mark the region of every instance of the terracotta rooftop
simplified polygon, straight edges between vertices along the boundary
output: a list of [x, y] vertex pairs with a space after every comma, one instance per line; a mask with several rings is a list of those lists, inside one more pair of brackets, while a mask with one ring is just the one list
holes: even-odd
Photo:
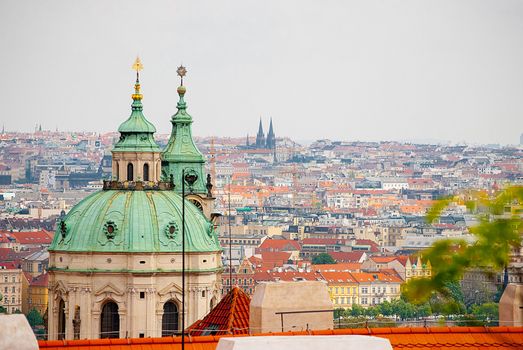
[[349, 272], [325, 272], [324, 270], [321, 274], [325, 280], [331, 283], [356, 283], [356, 281]]
[[300, 244], [297, 241], [284, 239], [266, 239], [259, 247], [259, 251], [288, 251], [301, 250]]
[[44, 287], [48, 285], [48, 273], [46, 272], [33, 278], [31, 282], [30, 283], [31, 286], [35, 286]]
[[16, 232], [10, 232], [11, 236], [15, 237], [16, 241], [21, 244], [51, 244], [52, 240], [52, 235], [48, 232], [44, 230], [40, 231], [36, 231]]
[[374, 281], [382, 282], [386, 282], [399, 283], [403, 282], [403, 280], [397, 276], [385, 274], [380, 272], [372, 272], [366, 273], [363, 272], [359, 273], [350, 273], [354, 279], [358, 282], [376, 282]]
[[291, 256], [290, 252], [279, 251], [277, 252], [262, 252], [261, 255], [262, 265], [270, 266], [275, 267], [280, 267], [287, 263]]
[[377, 263], [388, 263], [398, 259], [397, 258], [396, 256], [372, 256], [368, 258], [370, 259]]
[[[253, 335], [277, 336], [312, 335], [370, 335], [389, 339], [394, 350], [403, 349], [434, 350], [510, 350], [523, 349], [523, 327], [451, 327], [421, 328], [378, 328], [346, 329], [274, 333]], [[176, 350], [181, 349], [181, 337], [167, 337], [163, 338], [106, 339], [49, 341], [39, 341], [40, 349], [47, 350], [129, 350], [133, 349], [148, 350]], [[186, 350], [215, 350], [220, 337], [231, 337], [231, 334], [226, 336], [202, 336], [186, 338]]]
[[329, 255], [335, 260], [339, 263], [340, 262], [359, 262], [365, 252], [361, 251], [353, 251], [351, 252], [328, 252]]
[[249, 334], [249, 314], [250, 298], [241, 288], [234, 286], [210, 312], [202, 320], [198, 320], [188, 328], [190, 336], [198, 336], [214, 334]]

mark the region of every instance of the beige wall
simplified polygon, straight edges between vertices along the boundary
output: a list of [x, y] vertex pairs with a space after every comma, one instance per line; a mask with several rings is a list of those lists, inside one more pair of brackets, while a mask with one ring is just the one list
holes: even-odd
[[[60, 299], [64, 299], [66, 311], [66, 339], [72, 339], [74, 335], [72, 322], [76, 305], [80, 307], [81, 328], [80, 338], [100, 338], [100, 319], [103, 305], [108, 301], [114, 301], [118, 306], [120, 321], [120, 337], [161, 337], [162, 326], [163, 306], [168, 301], [173, 301], [181, 310], [181, 267], [182, 263], [181, 254], [143, 254], [139, 255], [125, 254], [77, 254], [52, 252], [50, 258], [49, 280], [49, 339], [57, 339], [59, 310], [58, 306]], [[204, 316], [210, 309], [211, 299], [221, 300], [221, 267], [220, 252], [192, 254], [187, 255], [186, 268], [188, 272], [186, 276], [186, 327]]]
[[114, 180], [123, 181], [127, 181], [127, 165], [132, 162], [134, 172], [133, 181], [143, 181], [144, 177], [143, 170], [144, 163], [149, 163], [149, 181], [157, 182], [160, 180], [161, 172], [161, 160], [160, 153], [156, 152], [113, 152], [112, 167], [112, 176]]
[[[333, 310], [333, 308], [328, 291], [327, 284], [322, 281], [302, 281], [298, 282], [263, 282], [257, 285], [254, 295], [252, 297], [250, 307], [250, 333], [282, 332], [281, 316], [275, 312], [300, 311], [327, 310]], [[313, 312], [311, 313], [305, 313], [285, 314], [283, 317], [283, 331], [297, 331], [309, 329], [333, 329], [333, 312]]]
[[523, 326], [523, 285], [521, 284], [510, 283], [507, 286], [503, 294], [499, 304], [499, 326], [510, 326], [519, 327]]

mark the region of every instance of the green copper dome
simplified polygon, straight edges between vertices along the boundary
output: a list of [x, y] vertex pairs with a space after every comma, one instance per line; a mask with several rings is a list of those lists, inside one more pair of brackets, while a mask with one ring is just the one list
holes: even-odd
[[147, 120], [143, 114], [143, 106], [141, 101], [143, 97], [140, 91], [140, 85], [138, 77], [135, 84], [135, 92], [132, 96], [133, 101], [132, 106], [132, 111], [130, 117], [119, 126], [118, 130], [121, 135], [119, 141], [114, 146], [114, 151], [133, 152], [159, 152], [160, 150], [154, 139], [153, 135], [156, 131], [154, 125]]
[[[103, 190], [95, 193], [87, 197], [71, 209], [62, 221], [58, 223], [54, 239], [49, 249], [51, 251], [136, 253], [140, 252], [149, 253], [161, 253], [182, 252], [182, 197], [173, 191], [151, 190], [140, 191], [136, 190]], [[185, 246], [186, 252], [216, 252], [221, 250], [217, 237], [212, 225], [198, 208], [186, 200], [185, 209]]]
[[172, 174], [175, 185], [175, 191], [181, 192], [182, 188], [182, 170], [185, 169], [186, 173], [191, 173], [197, 176], [195, 183], [187, 190], [193, 193], [207, 194], [205, 171], [205, 158], [196, 145], [192, 137], [191, 125], [193, 121], [187, 110], [187, 105], [184, 99], [186, 89], [183, 85], [178, 87], [179, 100], [177, 104], [177, 113], [171, 117], [172, 129], [170, 138], [165, 148], [162, 153], [162, 177], [168, 180]]

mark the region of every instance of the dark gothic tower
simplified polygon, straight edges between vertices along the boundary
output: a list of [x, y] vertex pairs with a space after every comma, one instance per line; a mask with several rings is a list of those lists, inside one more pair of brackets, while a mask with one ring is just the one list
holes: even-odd
[[266, 148], [269, 149], [275, 149], [276, 145], [276, 142], [274, 133], [273, 128], [272, 119], [271, 117], [270, 122], [269, 130], [268, 132], [266, 142]]
[[265, 148], [266, 141], [265, 140], [265, 135], [263, 131], [262, 121], [260, 116], [259, 129], [256, 138], [256, 147], [259, 148]]

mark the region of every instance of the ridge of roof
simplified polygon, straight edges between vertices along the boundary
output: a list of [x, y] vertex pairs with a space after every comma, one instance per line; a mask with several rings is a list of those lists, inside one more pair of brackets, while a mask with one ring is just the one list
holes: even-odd
[[[503, 350], [523, 348], [523, 327], [400, 327], [398, 328], [373, 328], [351, 329], [321, 330], [256, 334], [250, 336], [255, 336], [334, 335], [365, 335], [376, 336], [389, 339], [394, 349], [415, 348], [431, 350], [441, 349], [452, 350], [457, 349], [494, 349]], [[96, 339], [47, 341], [39, 340], [39, 348], [47, 350], [80, 349], [99, 350], [116, 349], [121, 350], [138, 348], [150, 350], [171, 349], [181, 349], [181, 337], [165, 337], [163, 338]], [[219, 340], [222, 337], [249, 336], [245, 334], [238, 334], [229, 335], [201, 336], [185, 336], [186, 350], [215, 350]]]

